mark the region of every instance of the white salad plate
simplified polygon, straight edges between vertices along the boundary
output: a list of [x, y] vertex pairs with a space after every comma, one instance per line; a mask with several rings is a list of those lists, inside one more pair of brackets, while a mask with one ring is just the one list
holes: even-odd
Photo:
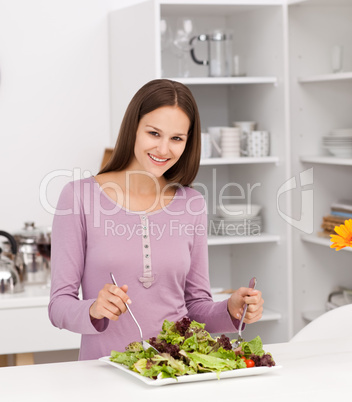
[[[177, 380], [172, 378], [158, 379], [154, 380], [143, 376], [137, 373], [132, 371], [126, 366], [110, 361], [110, 356], [106, 356], [99, 359], [99, 360], [127, 373], [148, 385], [154, 386], [158, 386], [190, 382], [196, 382], [210, 380], [218, 380], [216, 373], [203, 373], [191, 375], [186, 375], [177, 377]], [[282, 366], [275, 366], [271, 367], [258, 367], [239, 369], [234, 370], [224, 371], [220, 373], [220, 379], [241, 377], [246, 376], [251, 376], [260, 375], [272, 372], [282, 368]]]

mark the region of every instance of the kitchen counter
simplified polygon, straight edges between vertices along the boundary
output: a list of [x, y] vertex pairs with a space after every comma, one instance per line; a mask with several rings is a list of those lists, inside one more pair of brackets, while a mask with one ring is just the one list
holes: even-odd
[[90, 401], [107, 400], [179, 402], [183, 400], [201, 401], [238, 400], [283, 401], [288, 402], [307, 401], [350, 400], [351, 386], [352, 337], [347, 338], [308, 342], [293, 342], [267, 345], [263, 348], [272, 354], [277, 364], [283, 368], [263, 375], [169, 385], [158, 387], [149, 386], [108, 364], [98, 361], [87, 361], [16, 367], [0, 368], [0, 381], [1, 399], [7, 402], [32, 401]]

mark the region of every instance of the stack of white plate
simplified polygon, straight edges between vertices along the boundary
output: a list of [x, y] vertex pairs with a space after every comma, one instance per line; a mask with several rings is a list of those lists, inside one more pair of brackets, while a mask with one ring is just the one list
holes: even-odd
[[327, 149], [330, 153], [338, 157], [343, 158], [352, 158], [352, 129], [337, 129], [332, 131], [329, 135], [323, 137], [322, 144], [323, 142], [323, 147]]
[[209, 227], [212, 235], [232, 236], [236, 236], [259, 235], [262, 231], [262, 219], [260, 215], [261, 206], [252, 204], [226, 204], [217, 206], [217, 216], [210, 220]]

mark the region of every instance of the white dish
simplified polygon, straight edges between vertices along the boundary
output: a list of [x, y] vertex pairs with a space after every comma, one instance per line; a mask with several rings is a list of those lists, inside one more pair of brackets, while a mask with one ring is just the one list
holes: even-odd
[[[147, 377], [142, 376], [139, 374], [128, 369], [128, 367], [114, 362], [110, 361], [110, 356], [106, 356], [99, 359], [101, 361], [105, 363], [109, 364], [118, 369], [129, 374], [133, 377], [143, 382], [148, 385], [155, 386], [161, 386], [171, 384], [176, 384], [190, 382], [196, 382], [208, 380], [218, 380], [216, 373], [205, 373], [190, 375], [179, 376], [176, 380], [172, 378], [160, 379], [154, 380]], [[257, 367], [233, 370], [225, 371], [220, 373], [220, 379], [241, 377], [246, 376], [252, 376], [266, 374], [277, 370], [282, 368], [282, 366], [274, 366], [272, 367]]]

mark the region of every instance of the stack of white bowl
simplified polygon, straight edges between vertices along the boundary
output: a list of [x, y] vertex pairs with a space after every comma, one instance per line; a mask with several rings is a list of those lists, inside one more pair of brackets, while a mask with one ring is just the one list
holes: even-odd
[[322, 143], [324, 148], [326, 148], [329, 152], [335, 156], [342, 158], [352, 158], [352, 129], [335, 129], [328, 135], [323, 137]]
[[234, 236], [259, 235], [262, 231], [262, 220], [260, 213], [262, 206], [255, 204], [223, 204], [221, 205], [217, 205], [217, 216], [209, 222], [210, 230], [213, 235]]

